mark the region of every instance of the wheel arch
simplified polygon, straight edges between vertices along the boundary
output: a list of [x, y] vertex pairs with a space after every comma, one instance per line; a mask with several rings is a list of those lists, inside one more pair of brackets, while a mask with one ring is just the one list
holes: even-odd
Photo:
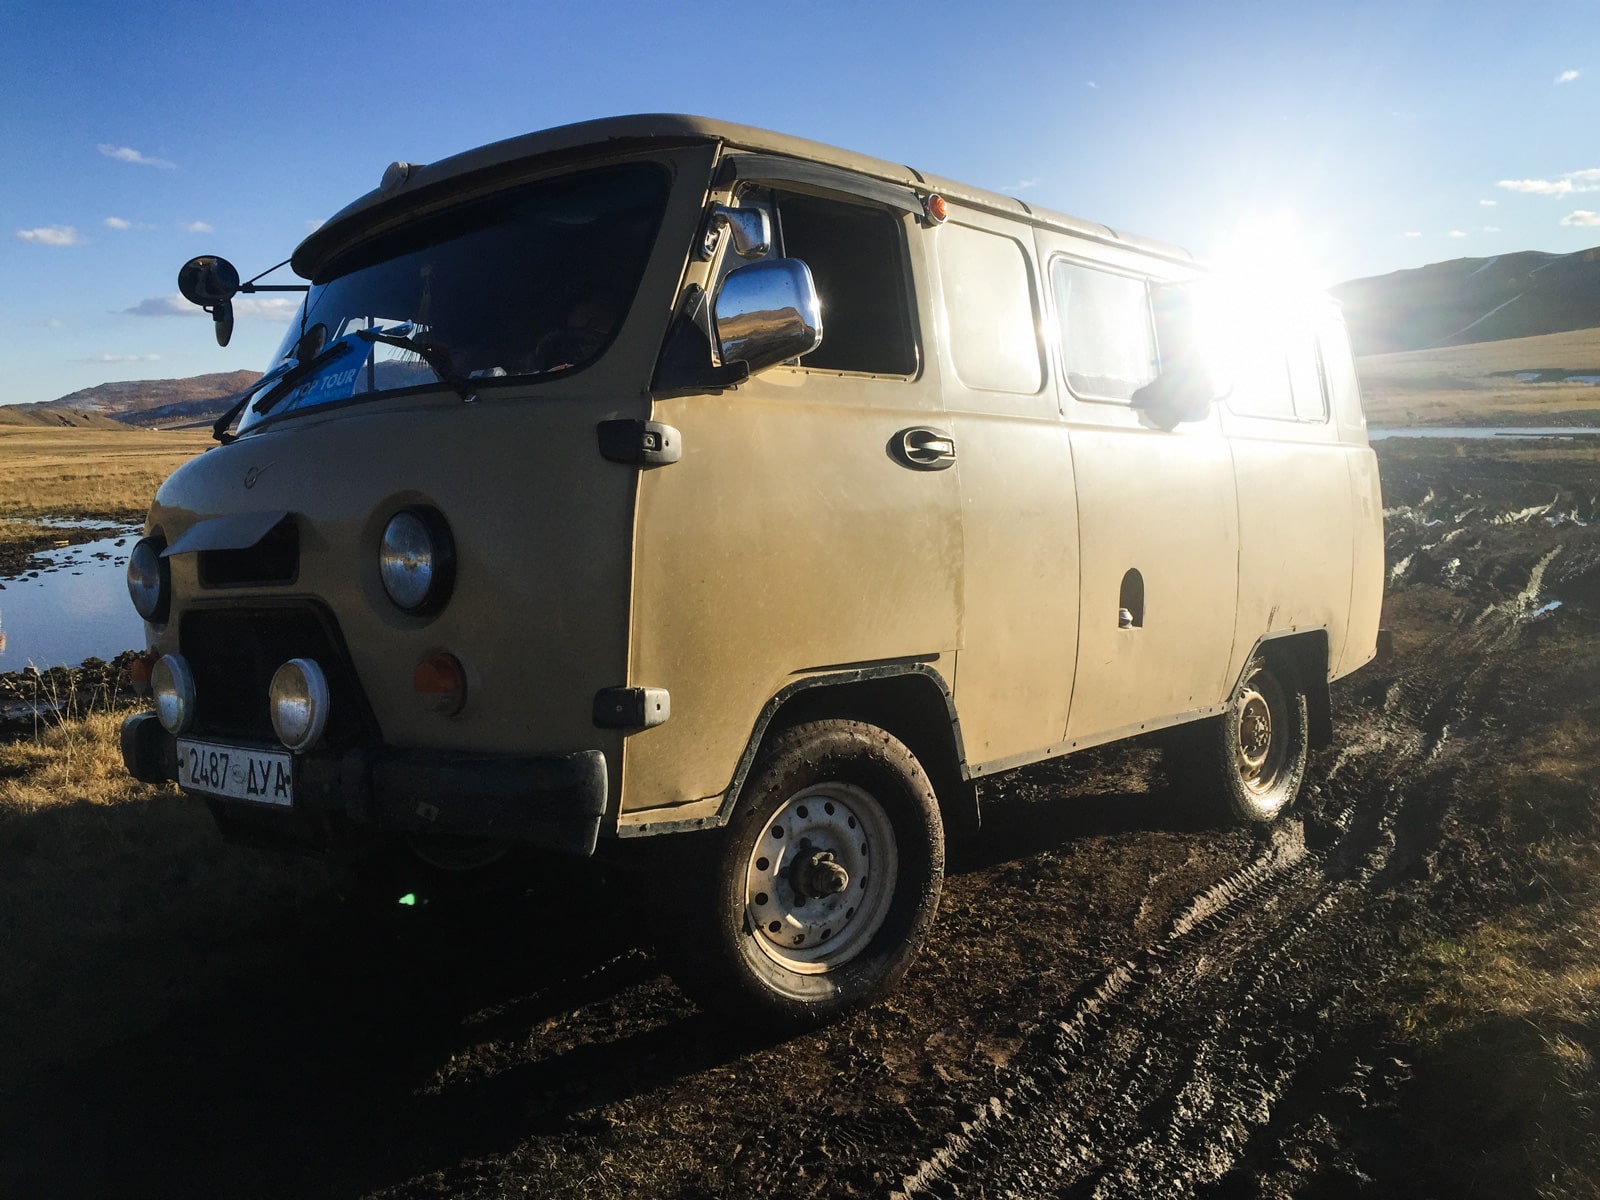
[[945, 679], [929, 664], [918, 662], [871, 666], [807, 677], [785, 687], [770, 699], [761, 711], [721, 802], [716, 823], [728, 822], [751, 770], [765, 746], [780, 732], [807, 721], [826, 719], [856, 720], [882, 728], [904, 743], [926, 771], [938, 801], [948, 841], [975, 834], [980, 822], [976, 787], [970, 778], [961, 730], [952, 693]]
[[1314, 750], [1325, 748], [1333, 742], [1333, 733], [1329, 681], [1329, 636], [1325, 627], [1312, 629], [1292, 629], [1264, 635], [1258, 639], [1229, 690], [1231, 696], [1242, 680], [1251, 662], [1260, 656], [1270, 664], [1282, 663], [1292, 670], [1306, 695], [1309, 721], [1309, 746]]

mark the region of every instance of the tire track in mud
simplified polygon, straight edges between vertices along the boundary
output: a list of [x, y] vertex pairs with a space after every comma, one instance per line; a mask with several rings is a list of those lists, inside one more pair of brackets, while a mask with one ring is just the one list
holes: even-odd
[[[1057, 1023], [1023, 1052], [1010, 1083], [903, 1179], [898, 1197], [1065, 1195], [1104, 1198], [1194, 1194], [1221, 1180], [1272, 1133], [1275, 1107], [1326, 1048], [1326, 1028], [1359, 982], [1360, 961], [1388, 932], [1362, 916], [1362, 906], [1391, 879], [1409, 869], [1431, 840], [1420, 796], [1449, 746], [1452, 725], [1474, 709], [1499, 675], [1487, 657], [1462, 678], [1442, 680], [1427, 665], [1394, 681], [1380, 708], [1362, 710], [1320, 786], [1320, 811], [1275, 828], [1251, 862], [1202, 891], [1154, 943], [1100, 974]], [[1444, 636], [1449, 641], [1484, 639], [1503, 651], [1526, 624], [1528, 605], [1511, 605]]]

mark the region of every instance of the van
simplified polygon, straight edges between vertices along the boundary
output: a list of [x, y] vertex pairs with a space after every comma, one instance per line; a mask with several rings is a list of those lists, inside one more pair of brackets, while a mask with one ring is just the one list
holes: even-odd
[[[878, 1000], [903, 976], [937, 909], [947, 843], [978, 828], [980, 780], [1024, 764], [1166, 729], [1188, 776], [1224, 817], [1267, 822], [1296, 798], [1310, 751], [1332, 739], [1328, 685], [1375, 655], [1383, 570], [1380, 497], [1348, 343], [1337, 308], [1325, 300], [1227, 299], [1185, 252], [891, 163], [774, 133], [690, 116], [601, 119], [506, 140], [427, 165], [393, 163], [379, 185], [306, 237], [290, 261], [307, 294], [268, 373], [217, 424], [219, 444], [163, 483], [129, 563], [129, 591], [148, 628], [154, 706], [121, 730], [127, 769], [205, 800], [225, 835], [352, 855], [405, 855], [444, 873], [472, 873], [528, 848], [640, 863], [676, 975], [702, 1001], [759, 1024], [803, 1027]], [[228, 337], [234, 295], [266, 288], [209, 255], [185, 266], [179, 284]]]

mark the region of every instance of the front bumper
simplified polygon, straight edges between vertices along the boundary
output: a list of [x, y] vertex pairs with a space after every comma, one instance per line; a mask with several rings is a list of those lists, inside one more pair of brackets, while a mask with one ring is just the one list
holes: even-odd
[[[520, 842], [584, 857], [594, 853], [606, 806], [608, 783], [605, 757], [598, 749], [563, 755], [519, 756], [378, 747], [349, 750], [339, 755], [296, 754], [292, 819], [313, 815], [333, 816], [388, 832], [447, 835]], [[121, 746], [125, 767], [136, 778], [153, 784], [177, 779], [176, 739], [162, 727], [153, 712], [127, 717], [121, 728]], [[269, 821], [275, 814], [264, 805], [207, 795], [215, 810], [256, 813]]]

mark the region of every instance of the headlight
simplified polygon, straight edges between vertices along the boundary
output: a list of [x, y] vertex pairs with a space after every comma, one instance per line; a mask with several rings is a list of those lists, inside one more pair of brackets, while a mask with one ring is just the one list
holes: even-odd
[[167, 620], [171, 594], [169, 561], [161, 557], [166, 542], [161, 537], [145, 537], [136, 543], [130, 555], [127, 570], [127, 584], [132, 603], [142, 619], [159, 625]]
[[316, 661], [296, 657], [278, 668], [269, 684], [269, 702], [272, 725], [281, 742], [291, 750], [303, 750], [314, 744], [322, 734], [327, 724], [330, 696], [325, 676]]
[[396, 513], [385, 527], [379, 551], [380, 578], [387, 595], [402, 610], [417, 615], [428, 615], [440, 611], [448, 601], [453, 583], [455, 560], [453, 541], [447, 523], [435, 509], [409, 508]]
[[168, 654], [158, 660], [151, 671], [150, 684], [159, 721], [168, 732], [178, 734], [185, 732], [193, 723], [196, 699], [194, 677], [185, 659], [178, 654]]

